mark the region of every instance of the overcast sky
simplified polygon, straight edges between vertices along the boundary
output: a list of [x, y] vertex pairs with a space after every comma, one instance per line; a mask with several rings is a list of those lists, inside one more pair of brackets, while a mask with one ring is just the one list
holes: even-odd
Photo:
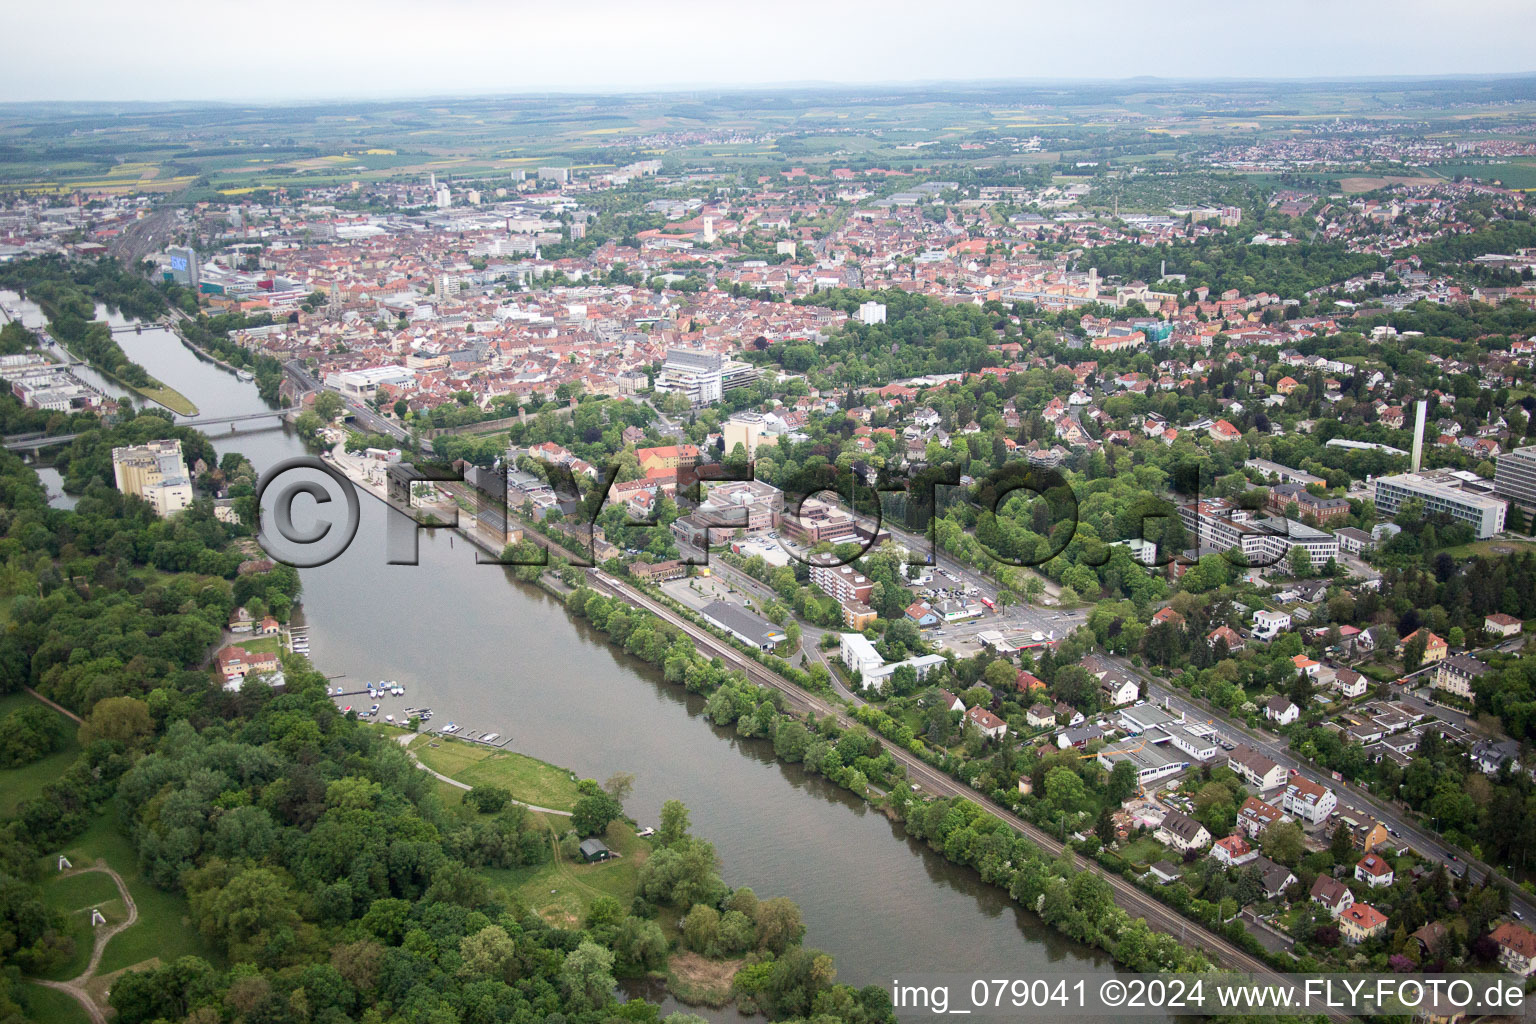
[[262, 0], [253, 4], [221, 0], [57, 0], [47, 3], [7, 2], [0, 21], [7, 44], [0, 66], [0, 100], [258, 100], [769, 85], [810, 81], [843, 83], [1028, 78], [1118, 79], [1146, 75], [1174, 78], [1423, 75], [1536, 71], [1530, 47], [1536, 12], [1531, 0], [1128, 0], [983, 0], [979, 2], [792, 0], [748, 4], [737, 0], [539, 0]]

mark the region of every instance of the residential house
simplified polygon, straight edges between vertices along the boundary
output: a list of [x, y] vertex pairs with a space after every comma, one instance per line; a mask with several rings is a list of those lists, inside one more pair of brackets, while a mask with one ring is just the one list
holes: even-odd
[[1148, 873], [1160, 883], [1165, 885], [1177, 880], [1180, 876], [1178, 868], [1173, 864], [1165, 860], [1159, 860], [1151, 865]]
[[1516, 635], [1521, 632], [1523, 625], [1522, 620], [1504, 613], [1493, 613], [1485, 616], [1484, 630], [1490, 634], [1505, 637]]
[[1007, 733], [1007, 726], [1003, 721], [990, 711], [978, 706], [970, 708], [965, 714], [966, 720], [977, 727], [979, 731], [991, 739], [1000, 739]]
[[1056, 721], [1055, 714], [1051, 706], [1043, 703], [1037, 703], [1028, 709], [1026, 713], [1026, 723], [1032, 727], [1041, 728], [1054, 725]]
[[1342, 938], [1349, 943], [1356, 944], [1383, 934], [1387, 928], [1388, 918], [1375, 908], [1363, 903], [1353, 903], [1338, 915], [1339, 928]]
[[1222, 625], [1209, 632], [1206, 638], [1208, 645], [1214, 648], [1218, 641], [1224, 641], [1229, 653], [1234, 653], [1243, 649], [1245, 642], [1239, 634], [1228, 626]]
[[241, 646], [232, 645], [219, 650], [215, 660], [226, 689], [238, 690], [245, 679], [253, 674], [262, 674], [279, 672], [280, 667], [277, 655], [270, 652], [250, 651]]
[[1267, 898], [1274, 899], [1282, 895], [1287, 888], [1299, 881], [1289, 868], [1260, 855], [1253, 863], [1254, 868], [1258, 871], [1261, 883]]
[[1286, 726], [1296, 721], [1300, 716], [1300, 708], [1287, 697], [1277, 695], [1267, 702], [1265, 708], [1265, 716], [1280, 726]]
[[1156, 839], [1180, 851], [1202, 848], [1211, 842], [1211, 835], [1205, 827], [1194, 819], [1176, 810], [1170, 810], [1154, 834]]
[[1343, 668], [1335, 668], [1334, 687], [1341, 696], [1351, 699], [1363, 696], [1368, 691], [1368, 681], [1362, 674], [1351, 669]]
[[1422, 663], [1428, 665], [1441, 661], [1448, 656], [1449, 650], [1447, 642], [1426, 628], [1421, 627], [1401, 639], [1401, 644], [1405, 647], [1416, 638], [1422, 635], [1425, 645]]
[[1393, 866], [1377, 853], [1369, 853], [1358, 861], [1354, 868], [1354, 878], [1372, 888], [1390, 886], [1394, 879]]
[[1536, 970], [1536, 934], [1524, 926], [1513, 922], [1504, 922], [1489, 935], [1499, 948], [1499, 963], [1506, 969], [1525, 977], [1531, 976]]
[[279, 622], [276, 618], [269, 615], [264, 617], [256, 630], [257, 634], [263, 636], [275, 636], [281, 634], [281, 626]]
[[235, 633], [248, 633], [252, 631], [254, 620], [252, 614], [242, 605], [233, 611], [228, 621], [228, 631]]
[[937, 695], [941, 705], [950, 711], [956, 711], [961, 712], [965, 711], [965, 705], [957, 696], [944, 689], [941, 688], [937, 690]]
[[906, 617], [920, 627], [926, 627], [936, 625], [940, 620], [940, 616], [928, 601], [918, 601], [909, 606], [905, 612]]
[[1435, 688], [1465, 699], [1470, 700], [1474, 698], [1474, 684], [1477, 679], [1492, 671], [1491, 667], [1469, 654], [1458, 654], [1440, 661], [1435, 670]]
[[1237, 827], [1250, 839], [1257, 839], [1269, 825], [1279, 821], [1289, 820], [1280, 809], [1256, 797], [1251, 796], [1246, 798], [1237, 815]]
[[1117, 707], [1132, 703], [1136, 700], [1139, 694], [1139, 689], [1136, 679], [1099, 654], [1089, 654], [1082, 659], [1081, 666], [1100, 683], [1101, 698], [1107, 707]]
[[1260, 855], [1242, 835], [1234, 834], [1215, 841], [1212, 845], [1210, 856], [1227, 867], [1236, 867], [1252, 862]]
[[1416, 943], [1423, 957], [1429, 958], [1437, 956], [1445, 946], [1446, 940], [1449, 936], [1449, 932], [1445, 924], [1437, 921], [1427, 923], [1411, 934], [1410, 939]]
[[1271, 611], [1267, 609], [1259, 610], [1254, 616], [1253, 625], [1253, 633], [1255, 637], [1266, 640], [1271, 640], [1282, 631], [1290, 629], [1292, 625], [1292, 617], [1284, 611]]
[[1353, 892], [1342, 882], [1325, 874], [1319, 874], [1310, 891], [1310, 899], [1324, 906], [1333, 918], [1337, 918], [1355, 902]]

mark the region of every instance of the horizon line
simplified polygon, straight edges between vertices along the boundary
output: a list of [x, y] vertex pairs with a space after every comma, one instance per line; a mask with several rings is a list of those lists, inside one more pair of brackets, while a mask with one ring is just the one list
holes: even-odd
[[1163, 87], [1241, 85], [1359, 85], [1382, 83], [1482, 82], [1536, 79], [1536, 68], [1519, 71], [1455, 72], [1396, 75], [1338, 75], [1174, 77], [1143, 74], [1118, 78], [1082, 77], [939, 79], [801, 80], [755, 83], [683, 83], [551, 91], [459, 91], [439, 93], [316, 94], [285, 97], [274, 95], [221, 99], [54, 99], [0, 100], [0, 110], [56, 106], [209, 108], [248, 106], [297, 106], [342, 103], [387, 103], [459, 100], [540, 99], [665, 96], [704, 93], [741, 95], [825, 91], [913, 90], [960, 91], [1003, 88], [1052, 87], [1073, 88], [1110, 85], [1146, 85]]

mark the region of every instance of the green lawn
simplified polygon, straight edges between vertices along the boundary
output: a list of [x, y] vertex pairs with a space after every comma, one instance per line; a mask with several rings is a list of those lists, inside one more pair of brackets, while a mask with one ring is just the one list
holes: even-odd
[[559, 810], [571, 810], [579, 796], [573, 775], [566, 770], [518, 753], [437, 736], [424, 735], [412, 741], [409, 748], [421, 762], [436, 771], [472, 785], [496, 785], [507, 789], [518, 801]]
[[26, 985], [25, 994], [28, 1004], [24, 1019], [39, 1024], [89, 1024], [90, 1019], [77, 1001], [64, 993], [34, 983]]
[[74, 939], [75, 949], [72, 957], [45, 976], [53, 980], [64, 980], [76, 977], [87, 967], [94, 944], [95, 929], [91, 926], [91, 909], [99, 909], [108, 924], [115, 924], [125, 919], [127, 912], [115, 885], [109, 876], [99, 871], [65, 876], [44, 876], [43, 897], [46, 905], [66, 915], [68, 934]]
[[[592, 864], [574, 863], [559, 859], [535, 866], [510, 869], [484, 869], [479, 873], [493, 884], [503, 888], [518, 901], [556, 926], [571, 927], [579, 925], [592, 901], [600, 896], [611, 896], [627, 909], [636, 893], [638, 870], [650, 851], [650, 841], [636, 836], [633, 828], [627, 822], [613, 822], [601, 839], [619, 856], [615, 859]], [[569, 820], [558, 816], [536, 816], [561, 832], [569, 829]]]
[[[134, 899], [139, 914], [138, 923], [115, 936], [105, 951], [97, 974], [105, 974], [140, 963], [153, 957], [168, 960], [185, 955], [196, 955], [217, 963], [222, 962], [219, 954], [191, 924], [189, 907], [183, 896], [155, 888], [138, 870], [137, 856], [128, 839], [116, 828], [116, 807], [107, 807], [84, 834], [68, 845], [64, 851], [77, 868], [101, 858], [121, 874]], [[97, 877], [111, 885], [105, 875]], [[111, 918], [109, 908], [102, 909]]]
[[[31, 764], [9, 769], [0, 770], [0, 815], [9, 816], [21, 802], [39, 795], [43, 787], [56, 780], [78, 755], [80, 750], [74, 738], [78, 726], [71, 720], [64, 718], [68, 739], [63, 749]], [[0, 697], [0, 718], [21, 707], [32, 705], [44, 706], [34, 698], [24, 693], [16, 693]]]
[[1154, 839], [1149, 836], [1144, 836], [1127, 845], [1120, 853], [1124, 859], [1136, 866], [1149, 866], [1152, 862], [1164, 858], [1168, 852]]
[[238, 638], [232, 642], [252, 653], [266, 653], [279, 654], [284, 653], [280, 636], [260, 636], [253, 634], [248, 634], [242, 638]]

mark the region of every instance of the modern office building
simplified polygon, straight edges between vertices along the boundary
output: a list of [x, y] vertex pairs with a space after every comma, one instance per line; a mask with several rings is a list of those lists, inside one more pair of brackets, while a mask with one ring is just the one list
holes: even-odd
[[1536, 512], [1536, 445], [1515, 449], [1497, 456], [1494, 486], [1497, 495], [1515, 503], [1528, 512]]
[[659, 392], [685, 394], [695, 406], [706, 405], [719, 400], [725, 392], [752, 384], [757, 378], [756, 368], [746, 363], [726, 359], [719, 353], [683, 348], [671, 348], [655, 382], [655, 390]]
[[1407, 502], [1416, 499], [1422, 501], [1425, 514], [1443, 514], [1471, 524], [1479, 541], [1490, 538], [1503, 530], [1507, 508], [1506, 502], [1481, 491], [1464, 489], [1468, 482], [1450, 474], [1410, 474], [1378, 478], [1375, 482], [1374, 500], [1378, 512], [1384, 516], [1395, 516]]
[[1274, 566], [1287, 569], [1290, 549], [1300, 546], [1306, 550], [1313, 568], [1319, 568], [1338, 556], [1338, 541], [1332, 534], [1289, 519], [1265, 516], [1239, 507], [1224, 499], [1208, 499], [1181, 505], [1179, 512], [1186, 529], [1197, 539], [1197, 547], [1202, 552], [1227, 552], [1235, 549], [1241, 552], [1249, 567], [1259, 569]]
[[115, 448], [112, 453], [115, 483], [120, 492], [139, 496], [152, 505], [159, 516], [166, 517], [187, 508], [193, 501], [192, 486], [182, 452], [180, 439], [154, 441], [142, 446]]
[[190, 247], [180, 246], [173, 246], [166, 249], [168, 261], [164, 275], [166, 280], [194, 289], [199, 287], [199, 265], [196, 251]]

